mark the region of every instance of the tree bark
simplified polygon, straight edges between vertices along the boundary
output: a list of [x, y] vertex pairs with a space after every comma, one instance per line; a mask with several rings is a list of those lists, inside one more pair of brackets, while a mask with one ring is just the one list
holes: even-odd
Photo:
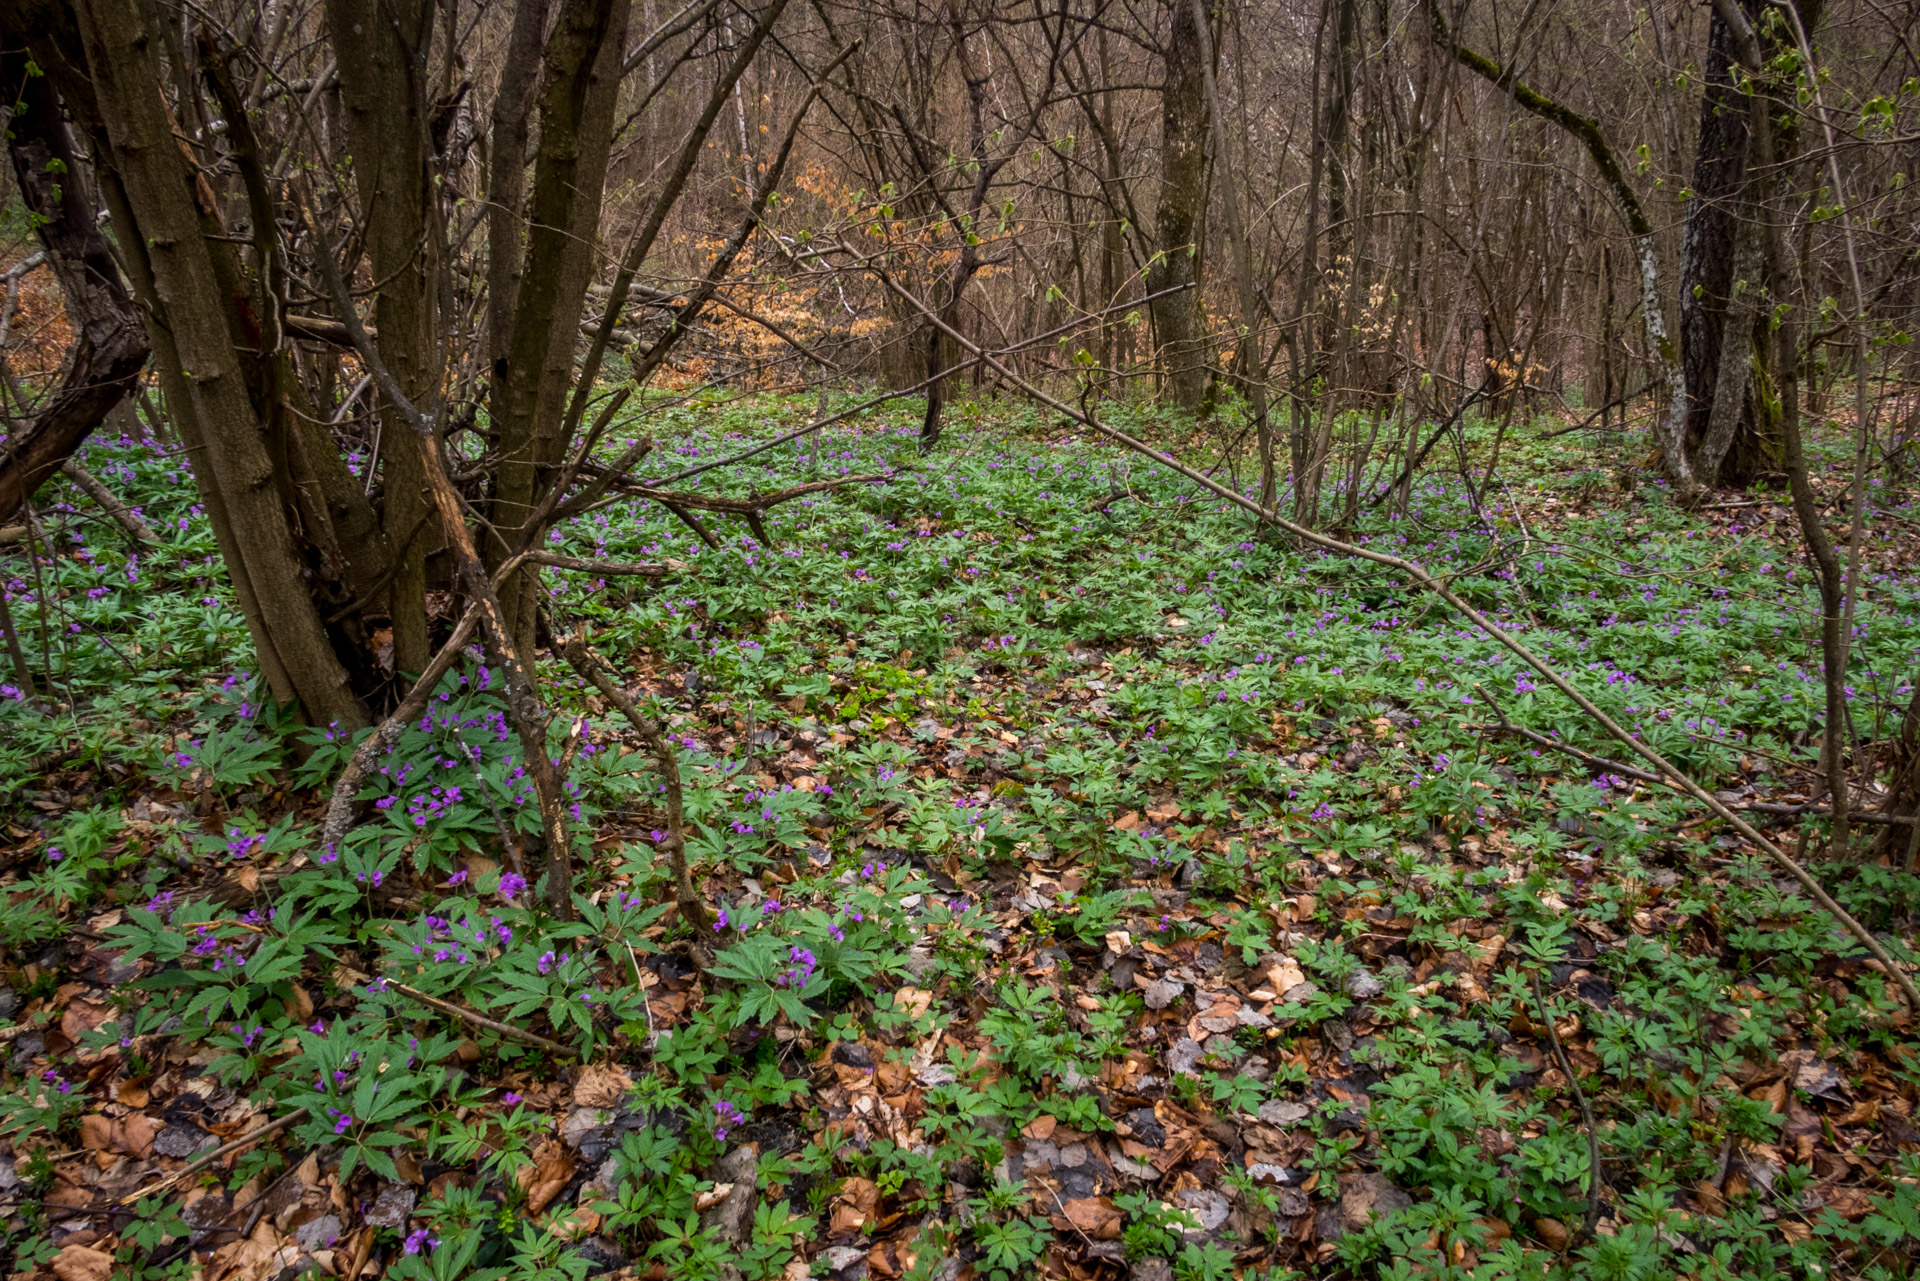
[[[495, 530], [485, 549], [490, 569], [508, 557], [536, 503], [542, 444], [539, 417], [555, 343], [563, 344], [570, 359], [584, 294], [584, 278], [577, 297], [562, 291], [576, 276], [567, 269], [574, 260], [571, 238], [579, 224], [578, 206], [589, 199], [597, 211], [604, 172], [605, 142], [588, 138], [589, 100], [616, 8], [624, 14], [625, 0], [563, 0], [545, 54], [539, 100], [540, 139], [534, 163], [524, 262], [503, 358], [495, 364], [490, 400], [499, 463], [490, 515]], [[501, 585], [500, 596], [508, 629], [520, 636], [521, 585], [517, 580]], [[594, 173], [590, 162], [597, 154], [602, 168]]]
[[1171, 402], [1188, 413], [1199, 410], [1207, 385], [1206, 350], [1200, 295], [1202, 236], [1206, 199], [1206, 171], [1209, 118], [1200, 34], [1190, 0], [1170, 0], [1171, 20], [1163, 61], [1161, 169], [1155, 215], [1156, 255], [1147, 271], [1148, 292], [1157, 293], [1183, 285], [1196, 286], [1162, 296], [1151, 304], [1161, 366]]
[[277, 700], [296, 703], [313, 722], [359, 726], [366, 718], [306, 586], [306, 567], [288, 525], [282, 492], [233, 328], [259, 330], [249, 300], [225, 280], [203, 233], [202, 221], [215, 215], [210, 190], [179, 142], [164, 99], [154, 90], [163, 80], [154, 17], [140, 0], [79, 0], [73, 5], [86, 81], [83, 93], [64, 95], [95, 109], [93, 150], [125, 262], [143, 306], [171, 417], [194, 458], [194, 473], [255, 644], [262, 672]]
[[[325, 17], [337, 59], [345, 126], [365, 230], [368, 261], [376, 288], [374, 312], [383, 358], [407, 396], [419, 402], [436, 379], [432, 282], [439, 256], [429, 175], [427, 60], [435, 10], [431, 0], [326, 0]], [[381, 526], [391, 564], [384, 602], [371, 602], [373, 615], [384, 613], [391, 621], [396, 670], [419, 673], [432, 658], [426, 618], [426, 538], [411, 536], [428, 512], [418, 443], [401, 409], [380, 397], [379, 458], [368, 458], [367, 467], [380, 466], [382, 485]]]
[[[1826, 715], [1820, 755], [1830, 797], [1834, 847], [1843, 854], [1849, 842], [1850, 799], [1846, 768], [1846, 703], [1843, 660], [1848, 648], [1844, 625], [1844, 577], [1839, 557], [1822, 523], [1820, 499], [1812, 487], [1801, 428], [1798, 386], [1798, 328], [1794, 316], [1799, 307], [1783, 307], [1774, 334], [1773, 386], [1761, 386], [1761, 402], [1769, 418], [1777, 421], [1783, 441], [1793, 509], [1815, 567], [1821, 606], [1821, 634]], [[1784, 230], [1788, 220], [1774, 191], [1766, 191], [1760, 215], [1769, 293], [1775, 305], [1798, 299]], [[1715, 13], [1727, 23], [1736, 56], [1750, 74], [1759, 76], [1765, 65], [1765, 51], [1755, 29], [1735, 0], [1715, 0]], [[1756, 91], [1749, 96], [1749, 126], [1754, 168], [1767, 175], [1775, 172], [1777, 154], [1771, 95]]]
[[[59, 383], [22, 427], [10, 434], [0, 464], [0, 523], [4, 523], [61, 467], [107, 415], [131, 395], [150, 351], [147, 336], [106, 242], [97, 227], [85, 196], [81, 168], [50, 76], [27, 73], [28, 54], [18, 51], [0, 55], [0, 83], [18, 87], [17, 106], [8, 127], [8, 150], [21, 199], [34, 220], [35, 232], [61, 289], [73, 335]], [[11, 47], [20, 33], [9, 28], [0, 34]]]
[[[1754, 428], [1745, 342], [1730, 335], [1738, 330], [1730, 321], [1742, 220], [1754, 216], [1748, 197], [1749, 112], [1746, 97], [1734, 85], [1733, 37], [1723, 17], [1716, 11], [1710, 17], [1697, 143], [1679, 265], [1679, 326], [1681, 361], [1687, 389], [1686, 447], [1695, 451], [1714, 434], [1714, 419], [1733, 420], [1733, 430]], [[1722, 377], [1723, 349], [1730, 345], [1740, 375]], [[1703, 481], [1716, 477], [1718, 458], [1713, 469], [1700, 468]], [[1723, 456], [1733, 440], [1730, 433], [1720, 451]]]
[[503, 378], [523, 265], [527, 151], [530, 139], [532, 94], [542, 65], [542, 42], [552, 0], [516, 0], [513, 21], [492, 109], [488, 156], [488, 363], [496, 378]]

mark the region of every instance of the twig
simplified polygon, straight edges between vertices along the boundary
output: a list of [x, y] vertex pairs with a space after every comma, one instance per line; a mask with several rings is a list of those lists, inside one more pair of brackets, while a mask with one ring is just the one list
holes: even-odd
[[50, 1019], [50, 1013], [43, 1011], [38, 1017], [41, 1022], [25, 1021], [0, 1029], [0, 1044], [8, 1043], [33, 1031], [41, 1030]]
[[836, 423], [858, 416], [883, 404], [917, 394], [933, 384], [962, 373], [997, 356], [1006, 356], [1073, 331], [1122, 311], [1134, 310], [1148, 303], [1196, 287], [1188, 281], [1079, 317], [1053, 329], [1018, 341], [989, 353], [983, 352], [957, 364], [935, 377], [881, 394], [731, 455], [691, 467], [669, 476], [641, 483], [648, 486], [663, 485], [685, 480], [710, 470], [730, 466]]
[[521, 559], [525, 562], [578, 571], [597, 573], [604, 575], [661, 577], [678, 572], [684, 572], [690, 567], [679, 561], [670, 559], [660, 562], [635, 562], [609, 561], [572, 557], [543, 551], [528, 553]]
[[470, 606], [456, 625], [453, 632], [394, 713], [366, 736], [355, 748], [334, 787], [325, 812], [321, 835], [323, 849], [337, 850], [352, 823], [354, 794], [380, 754], [394, 745], [405, 730], [425, 708], [443, 676], [452, 668], [478, 620], [478, 609]]
[[447, 1014], [460, 1018], [509, 1038], [561, 1055], [578, 1058], [577, 1051], [559, 1042], [493, 1019], [450, 1002], [426, 994], [399, 982], [385, 979], [379, 981], [383, 990], [391, 990]]
[[1590, 1183], [1586, 1215], [1582, 1227], [1569, 1241], [1564, 1253], [1571, 1253], [1591, 1235], [1598, 1221], [1601, 1199], [1602, 1163], [1597, 1128], [1591, 1107], [1561, 1045], [1543, 996], [1538, 972], [1532, 975], [1534, 997], [1556, 1061], [1569, 1083], [1582, 1116], [1588, 1142], [1590, 1163]]
[[310, 1112], [309, 1106], [303, 1105], [264, 1126], [259, 1127], [199, 1158], [161, 1182], [138, 1190], [129, 1197], [101, 1208], [123, 1207], [136, 1199], [160, 1194], [225, 1157], [251, 1146], [260, 1140], [305, 1118]]
[[1664, 784], [1666, 780], [1659, 775], [1607, 758], [1593, 754], [1512, 723], [1489, 692], [1477, 684], [1475, 688], [1486, 698], [1500, 719], [1499, 724], [1469, 726], [1483, 731], [1516, 736], [1543, 747], [1570, 755], [1597, 769], [1652, 784]]
[[472, 762], [475, 781], [488, 803], [498, 832], [516, 873], [524, 875], [524, 865], [519, 845], [501, 810], [491, 785], [485, 777], [481, 767], [481, 754], [477, 745], [468, 744], [468, 755]]
[[68, 458], [61, 465], [61, 473], [85, 493], [131, 538], [138, 543], [150, 546], [158, 543], [159, 539], [154, 530], [103, 483], [72, 458]]
[[676, 904], [683, 919], [700, 931], [705, 929], [712, 920], [692, 884], [685, 853], [682, 783], [676, 754], [659, 723], [644, 713], [614, 682], [578, 635], [563, 644], [562, 653], [567, 662], [617, 708], [643, 739], [654, 756], [663, 779], [668, 828], [662, 846], [667, 853], [675, 882]]
[[[1490, 693], [1477, 683], [1474, 688], [1484, 695], [1501, 720], [1497, 725], [1475, 725], [1469, 727], [1488, 732], [1517, 736], [1546, 748], [1566, 753], [1599, 770], [1613, 772], [1639, 781], [1683, 791], [1659, 775], [1593, 754], [1512, 723]], [[1740, 803], [1724, 802], [1733, 811], [1788, 816], [1828, 817], [1832, 814], [1831, 808], [1825, 806], [1758, 801]], [[1850, 814], [1850, 820], [1894, 826], [1920, 826], [1920, 817], [1868, 813]]]

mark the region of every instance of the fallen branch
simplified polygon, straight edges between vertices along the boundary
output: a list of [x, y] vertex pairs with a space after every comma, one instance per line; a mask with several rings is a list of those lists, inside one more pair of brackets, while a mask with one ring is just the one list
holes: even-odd
[[686, 571], [689, 567], [682, 562], [671, 560], [660, 562], [628, 562], [571, 557], [549, 552], [531, 552], [515, 560], [521, 563], [533, 563], [562, 569], [616, 576], [634, 576], [661, 577], [674, 573]]
[[568, 663], [614, 705], [640, 735], [656, 759], [664, 785], [667, 832], [661, 846], [667, 853], [675, 882], [676, 904], [683, 919], [702, 932], [712, 922], [705, 905], [693, 887], [685, 853], [682, 784], [676, 753], [661, 726], [638, 707], [611, 678], [602, 664], [593, 656], [582, 639], [576, 636], [563, 644], [562, 653]]
[[[1034, 400], [1155, 461], [1301, 541], [1332, 551], [1388, 567], [1441, 599], [1544, 678], [1619, 742], [1651, 765], [1673, 786], [1712, 810], [1804, 887], [1817, 903], [1881, 963], [1914, 1014], [1920, 1014], [1920, 990], [1873, 933], [1837, 903], [1822, 885], [1799, 863], [1692, 778], [1623, 727], [1545, 661], [1416, 562], [1346, 542], [1295, 523], [1144, 442], [1040, 390], [1003, 363], [988, 356], [984, 362], [1010, 384]], [[944, 321], [868, 257], [858, 260], [893, 292], [959, 343], [962, 349], [984, 355], [980, 347]]]
[[[774, 544], [763, 523], [768, 508], [808, 495], [855, 484], [885, 482], [895, 478], [896, 473], [870, 473], [812, 482], [765, 494], [750, 495], [743, 498], [655, 489], [643, 482], [616, 482], [614, 487], [624, 493], [658, 502], [692, 526], [709, 546], [718, 549], [718, 543], [687, 513], [694, 510], [744, 516], [758, 541], [767, 547]], [[597, 474], [599, 469], [587, 468], [588, 473]]]
[[310, 1111], [309, 1105], [303, 1105], [264, 1126], [259, 1127], [193, 1161], [186, 1167], [158, 1183], [138, 1190], [130, 1196], [103, 1208], [115, 1208], [125, 1206], [138, 1199], [158, 1195], [220, 1160], [253, 1145], [265, 1137], [286, 1128], [308, 1116]]
[[453, 1003], [429, 995], [401, 983], [386, 979], [375, 980], [383, 990], [390, 990], [446, 1014], [454, 1016], [503, 1036], [564, 1056], [579, 1057], [577, 1051], [559, 1042], [493, 1019]]
[[[1666, 780], [1660, 775], [1638, 769], [1620, 762], [1596, 755], [1511, 723], [1489, 694], [1487, 699], [1501, 719], [1498, 725], [1477, 725], [1468, 727], [1491, 733], [1517, 736], [1540, 746], [1570, 755], [1598, 770], [1616, 773], [1625, 777], [1652, 784], [1664, 784]], [[1476, 689], [1486, 692], [1482, 687], [1476, 685]]]
[[[1512, 723], [1489, 692], [1476, 683], [1475, 688], [1484, 694], [1500, 719], [1500, 724], [1469, 726], [1484, 732], [1517, 736], [1540, 746], [1570, 755], [1600, 771], [1613, 773], [1640, 781], [1684, 791], [1662, 776], [1627, 765], [1621, 762], [1593, 754]], [[1832, 809], [1825, 806], [1758, 801], [1724, 802], [1733, 811], [1788, 816], [1831, 817]], [[1892, 826], [1920, 825], [1920, 818], [1876, 813], [1849, 814], [1850, 820]]]
[[1585, 1218], [1581, 1230], [1573, 1235], [1562, 1253], [1569, 1254], [1591, 1236], [1598, 1221], [1601, 1207], [1602, 1163], [1597, 1126], [1590, 1104], [1565, 1054], [1542, 993], [1538, 972], [1532, 975], [1533, 994], [1557, 1064], [1569, 1083], [1581, 1114], [1589, 1148], [1590, 1180]]
[[151, 545], [159, 543], [158, 534], [102, 482], [70, 457], [61, 464], [61, 473], [84, 492], [125, 532], [138, 543]]

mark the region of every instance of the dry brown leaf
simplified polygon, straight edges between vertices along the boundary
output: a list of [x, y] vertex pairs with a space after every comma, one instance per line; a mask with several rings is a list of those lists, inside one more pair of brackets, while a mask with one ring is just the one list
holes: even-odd
[[871, 1180], [855, 1177], [843, 1181], [839, 1195], [835, 1198], [830, 1235], [838, 1236], [856, 1232], [877, 1218], [879, 1197], [877, 1185]]
[[112, 1254], [93, 1249], [85, 1245], [71, 1245], [62, 1250], [51, 1262], [52, 1270], [61, 1281], [107, 1281], [115, 1267], [115, 1260]]
[[1702, 1179], [1696, 1182], [1693, 1189], [1694, 1199], [1703, 1213], [1718, 1217], [1724, 1214], [1726, 1209], [1726, 1198], [1719, 1187], [1709, 1180]]
[[1570, 1240], [1570, 1234], [1566, 1226], [1556, 1219], [1548, 1217], [1534, 1218], [1532, 1225], [1536, 1235], [1548, 1248], [1557, 1252], [1565, 1250]]
[[585, 1206], [578, 1206], [548, 1225], [549, 1232], [560, 1239], [570, 1241], [578, 1240], [597, 1232], [602, 1222], [602, 1216]]
[[1866, 1099], [1858, 1102], [1845, 1113], [1832, 1119], [1834, 1126], [1847, 1126], [1865, 1124], [1870, 1124], [1877, 1120], [1881, 1109], [1881, 1099]]
[[102, 1114], [95, 1113], [82, 1116], [80, 1126], [80, 1143], [82, 1148], [88, 1150], [105, 1150], [112, 1146], [114, 1125], [112, 1119]]
[[98, 1027], [112, 1016], [113, 1011], [111, 1006], [86, 1000], [75, 1000], [70, 1003], [62, 1017], [60, 1027], [63, 1034], [72, 1042], [79, 1043], [84, 1035]]
[[585, 1067], [573, 1087], [572, 1100], [576, 1107], [612, 1108], [618, 1105], [632, 1085], [632, 1079], [626, 1071], [617, 1065], [603, 1064]]
[[1874, 1210], [1875, 1202], [1871, 1193], [1859, 1187], [1826, 1185], [1819, 1189], [1824, 1205], [1848, 1221], [1859, 1221]]
[[1022, 1128], [1021, 1133], [1026, 1138], [1038, 1140], [1048, 1139], [1054, 1132], [1058, 1123], [1057, 1118], [1044, 1113]]
[[895, 1009], [906, 1011], [911, 1018], [918, 1019], [925, 1016], [933, 998], [933, 993], [929, 990], [918, 989], [911, 986], [904, 986], [894, 993]]
[[711, 1189], [700, 1193], [695, 1197], [694, 1210], [702, 1213], [726, 1201], [734, 1191], [735, 1183], [718, 1183]]
[[1283, 994], [1307, 980], [1303, 970], [1293, 958], [1284, 957], [1266, 971], [1268, 986], [1272, 991]]
[[918, 1227], [908, 1229], [898, 1240], [879, 1243], [873, 1246], [866, 1257], [870, 1274], [891, 1278], [901, 1276], [912, 1270], [917, 1260], [917, 1252], [911, 1248], [918, 1234]]
[[233, 1242], [215, 1252], [211, 1265], [203, 1275], [210, 1281], [267, 1281], [295, 1263], [301, 1252], [297, 1244], [279, 1232], [270, 1219], [263, 1219], [249, 1238]]
[[533, 1164], [516, 1171], [516, 1182], [526, 1191], [529, 1214], [537, 1215], [546, 1208], [571, 1179], [575, 1169], [575, 1161], [559, 1141], [549, 1139], [541, 1143], [533, 1152]]
[[1063, 1204], [1065, 1217], [1071, 1225], [1092, 1240], [1099, 1241], [1119, 1239], [1122, 1233], [1123, 1216], [1109, 1197], [1089, 1197], [1066, 1200]]

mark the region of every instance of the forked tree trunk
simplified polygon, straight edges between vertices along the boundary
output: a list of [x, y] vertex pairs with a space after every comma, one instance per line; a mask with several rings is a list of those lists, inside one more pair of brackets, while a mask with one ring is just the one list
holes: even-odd
[[[563, 342], [570, 358], [584, 297], [584, 280], [576, 297], [565, 292], [575, 275], [566, 269], [572, 256], [570, 240], [581, 218], [577, 207], [590, 199], [597, 210], [604, 177], [605, 147], [588, 139], [589, 100], [599, 56], [618, 8], [624, 22], [625, 0], [562, 0], [547, 47], [537, 102], [540, 130], [526, 215], [526, 249], [503, 359], [495, 363], [489, 402], [499, 462], [490, 514], [495, 531], [482, 549], [490, 568], [499, 566], [518, 543], [518, 532], [533, 513], [538, 494], [541, 447], [539, 419], [554, 343]], [[508, 629], [521, 635], [522, 584], [518, 578], [501, 585], [500, 594]]]
[[285, 488], [269, 451], [269, 433], [253, 401], [251, 374], [239, 354], [242, 343], [259, 344], [262, 320], [235, 278], [231, 263], [216, 263], [212, 247], [232, 248], [206, 234], [218, 224], [211, 191], [176, 138], [177, 127], [156, 87], [167, 80], [160, 63], [161, 34], [141, 0], [77, 0], [70, 28], [53, 5], [27, 36], [37, 61], [54, 72], [62, 96], [93, 134], [93, 153], [127, 270], [144, 309], [170, 417], [194, 460], [194, 474], [242, 609], [249, 622], [262, 672], [276, 699], [297, 703], [310, 720], [356, 727], [367, 719], [306, 585], [308, 565], [289, 528]]

